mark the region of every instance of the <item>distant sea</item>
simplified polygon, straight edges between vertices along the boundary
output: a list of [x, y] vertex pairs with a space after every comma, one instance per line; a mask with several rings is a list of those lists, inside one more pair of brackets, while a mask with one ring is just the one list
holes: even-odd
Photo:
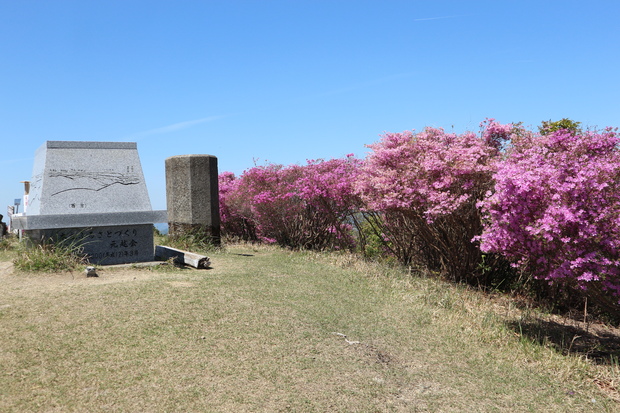
[[168, 224], [166, 223], [157, 223], [153, 225], [163, 234], [168, 234]]

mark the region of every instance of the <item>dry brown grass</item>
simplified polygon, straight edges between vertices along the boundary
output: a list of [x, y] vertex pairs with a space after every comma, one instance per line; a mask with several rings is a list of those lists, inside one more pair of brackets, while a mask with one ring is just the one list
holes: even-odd
[[430, 279], [411, 277], [346, 256], [288, 252], [277, 249], [236, 246], [211, 254], [213, 270], [169, 269], [99, 269], [100, 278], [86, 278], [82, 273], [42, 274], [15, 273], [8, 262], [0, 262], [0, 411], [80, 412], [255, 411], [340, 411], [344, 412], [403, 411], [527, 411], [546, 412], [615, 411], [618, 406], [611, 398], [614, 377], [613, 368], [573, 355], [564, 355], [558, 349], [515, 331], [509, 322], [530, 320], [535, 314], [506, 301]]

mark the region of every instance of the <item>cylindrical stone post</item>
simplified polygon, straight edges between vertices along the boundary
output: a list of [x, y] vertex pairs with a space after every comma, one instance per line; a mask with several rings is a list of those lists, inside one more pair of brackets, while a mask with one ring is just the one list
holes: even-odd
[[198, 235], [206, 237], [208, 241], [220, 246], [220, 218], [217, 157], [209, 155], [180, 155], [165, 159], [166, 179], [166, 190], [169, 233], [172, 237], [179, 237], [185, 235]]

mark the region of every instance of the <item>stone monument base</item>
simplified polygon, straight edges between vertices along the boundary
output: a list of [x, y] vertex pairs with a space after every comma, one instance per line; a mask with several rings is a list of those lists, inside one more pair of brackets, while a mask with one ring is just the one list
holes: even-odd
[[166, 222], [166, 211], [139, 211], [133, 212], [98, 214], [33, 215], [14, 216], [14, 223], [16, 228], [23, 230], [24, 238], [36, 243], [45, 240], [67, 243], [81, 247], [91, 263], [103, 265], [150, 261], [154, 260], [154, 247], [153, 222]]
[[39, 242], [49, 240], [55, 243], [63, 243], [81, 248], [90, 263], [102, 265], [121, 264], [125, 263], [154, 261], [154, 240], [152, 224], [136, 225], [111, 226], [90, 228], [66, 228], [35, 230], [27, 230], [23, 233], [30, 242]]

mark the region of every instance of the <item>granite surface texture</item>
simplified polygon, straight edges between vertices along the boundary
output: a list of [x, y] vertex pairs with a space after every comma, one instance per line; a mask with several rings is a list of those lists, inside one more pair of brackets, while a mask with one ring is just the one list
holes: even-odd
[[29, 204], [26, 211], [27, 215], [45, 215], [148, 211], [152, 210], [136, 145], [130, 142], [80, 142], [48, 141], [37, 150], [30, 187]]

